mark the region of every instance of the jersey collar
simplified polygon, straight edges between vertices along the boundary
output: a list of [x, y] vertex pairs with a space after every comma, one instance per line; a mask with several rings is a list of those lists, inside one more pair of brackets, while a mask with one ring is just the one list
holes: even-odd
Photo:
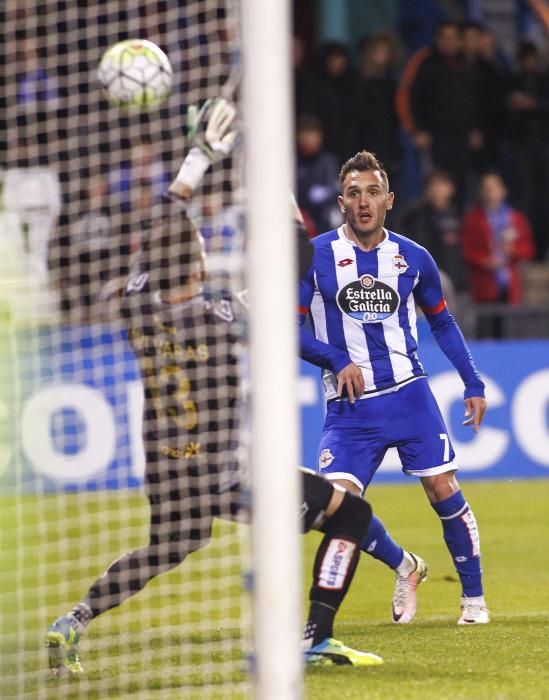
[[[346, 236], [344, 229], [344, 224], [337, 229], [339, 239], [353, 247], [359, 247]], [[368, 252], [372, 252], [374, 250], [378, 250], [386, 246], [389, 241], [389, 233], [387, 229], [383, 228], [384, 237], [377, 246]]]
[[161, 292], [157, 290], [153, 292], [152, 297], [153, 305], [154, 305], [160, 308], [170, 308], [179, 311], [189, 308], [199, 299], [204, 300], [204, 294], [198, 294], [191, 298], [187, 300], [180, 302], [166, 302], [161, 299]]

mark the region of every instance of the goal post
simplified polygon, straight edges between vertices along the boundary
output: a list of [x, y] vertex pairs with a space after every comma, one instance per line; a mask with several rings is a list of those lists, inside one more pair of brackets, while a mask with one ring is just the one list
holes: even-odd
[[[63, 698], [182, 697], [293, 700], [302, 694], [298, 446], [295, 235], [291, 219], [292, 143], [290, 48], [290, 0], [89, 0], [85, 2], [4, 0], [0, 5], [0, 393], [0, 668], [5, 696], [28, 700]], [[179, 326], [178, 311], [167, 311], [159, 287], [123, 308], [125, 284], [137, 294], [159, 238], [156, 223], [179, 222], [163, 196], [191, 145], [185, 122], [191, 105], [201, 107], [220, 95], [238, 103], [237, 125], [245, 132], [238, 148], [207, 171], [187, 212], [204, 237], [208, 270], [198, 318]], [[149, 39], [167, 54], [174, 72], [170, 97], [150, 108], [121, 109], [108, 102], [96, 76], [99, 62], [107, 48], [127, 39]], [[77, 620], [82, 673], [64, 663], [56, 679], [49, 671], [50, 642], [74, 638], [56, 626], [58, 618]], [[222, 510], [235, 492], [236, 473], [245, 481], [244, 496], [252, 489], [253, 525], [234, 521], [234, 510]], [[204, 419], [209, 437], [195, 440], [185, 419], [202, 405], [209, 416], [210, 402], [225, 412], [218, 420]], [[167, 527], [168, 560], [154, 549], [162, 535], [150, 529], [160, 521], [181, 524], [181, 529]], [[198, 471], [199, 489], [209, 488], [205, 515], [190, 483]], [[87, 628], [74, 611], [92, 601], [97, 606]], [[185, 507], [160, 516], [160, 503], [186, 499]], [[181, 249], [169, 258], [181, 285]], [[152, 319], [149, 326], [139, 325], [140, 300]], [[171, 488], [181, 471], [188, 477], [187, 489]], [[148, 465], [163, 463], [148, 481]], [[217, 323], [234, 323], [225, 336]], [[250, 312], [241, 302], [247, 285]], [[152, 413], [158, 433], [146, 428]], [[197, 386], [207, 388], [199, 398], [191, 395]], [[204, 517], [199, 528], [184, 521]]]
[[299, 419], [297, 411], [296, 270], [295, 260], [296, 242], [290, 211], [290, 188], [293, 180], [290, 51], [290, 0], [242, 0], [243, 41], [245, 150], [247, 205], [248, 275], [250, 306], [250, 331], [253, 521], [252, 547], [254, 574], [254, 616], [255, 696], [261, 700], [290, 700], [301, 696], [302, 663], [300, 654], [301, 608], [301, 565], [299, 531], [298, 439]]

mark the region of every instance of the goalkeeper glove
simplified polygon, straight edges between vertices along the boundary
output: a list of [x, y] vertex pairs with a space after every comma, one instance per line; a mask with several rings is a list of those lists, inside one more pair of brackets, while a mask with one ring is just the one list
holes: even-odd
[[237, 137], [237, 130], [228, 131], [236, 115], [236, 107], [223, 98], [219, 97], [206, 101], [199, 111], [194, 104], [189, 107], [187, 119], [188, 137], [191, 146], [197, 147], [205, 153], [211, 162], [227, 156], [231, 152]]
[[236, 115], [236, 108], [224, 98], [215, 98], [206, 101], [199, 111], [195, 105], [189, 107], [187, 120], [188, 126], [188, 137], [191, 147], [169, 191], [175, 194], [182, 188], [195, 189], [212, 163], [229, 155], [237, 139], [238, 132], [230, 129]]

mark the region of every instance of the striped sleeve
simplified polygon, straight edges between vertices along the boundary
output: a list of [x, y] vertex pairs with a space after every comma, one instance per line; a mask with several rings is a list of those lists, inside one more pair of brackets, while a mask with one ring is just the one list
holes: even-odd
[[314, 294], [315, 285], [314, 280], [314, 268], [312, 264], [300, 281], [299, 290], [299, 304], [298, 308], [300, 325], [299, 332], [300, 356], [305, 360], [317, 366], [332, 370], [336, 375], [352, 361], [348, 353], [317, 339], [309, 329], [304, 326]]

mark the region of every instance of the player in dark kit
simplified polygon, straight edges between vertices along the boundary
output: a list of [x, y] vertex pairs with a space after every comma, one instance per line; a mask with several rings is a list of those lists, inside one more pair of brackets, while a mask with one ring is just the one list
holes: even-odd
[[[213, 518], [249, 520], [246, 493], [237, 455], [239, 421], [243, 400], [239, 383], [244, 309], [239, 301], [210, 279], [211, 295], [205, 291], [205, 259], [201, 238], [187, 215], [170, 202], [151, 228], [151, 235], [141, 261], [142, 271], [128, 280], [119, 307], [128, 327], [128, 337], [137, 358], [146, 391], [143, 435], [146, 457], [145, 490], [150, 506], [150, 535], [148, 544], [115, 560], [79, 603], [52, 624], [45, 636], [53, 675], [83, 673], [78, 654], [78, 640], [90, 621], [143, 589], [150, 580], [180, 564], [187, 555], [205, 546], [211, 537]], [[317, 528], [325, 533], [314, 563], [309, 615], [302, 644], [307, 664], [381, 665], [381, 657], [352, 649], [332, 638], [334, 617], [348, 589], [358, 563], [360, 544], [371, 522], [371, 508], [366, 502], [310, 472], [302, 470], [304, 500], [301, 508], [303, 532]], [[234, 139], [228, 131], [235, 110], [223, 100], [216, 100], [210, 108], [205, 136], [207, 149], [192, 148], [170, 192], [182, 201], [188, 200], [204, 172], [202, 154], [206, 153], [209, 165], [215, 150], [211, 144], [231, 144]], [[308, 267], [311, 254], [301, 231], [302, 267]]]

